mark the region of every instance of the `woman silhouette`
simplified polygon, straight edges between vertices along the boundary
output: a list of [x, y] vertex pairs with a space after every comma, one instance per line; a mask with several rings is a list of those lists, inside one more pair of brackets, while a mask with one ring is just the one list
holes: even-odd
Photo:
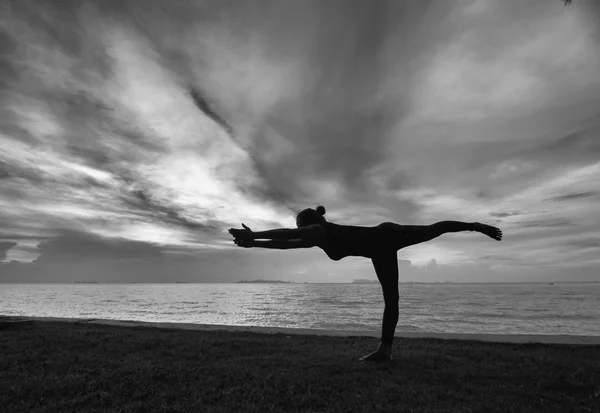
[[[499, 241], [503, 238], [501, 230], [492, 226], [475, 222], [443, 221], [430, 225], [402, 225], [390, 222], [385, 222], [373, 227], [339, 225], [325, 220], [325, 207], [319, 206], [315, 209], [303, 209], [296, 217], [297, 229], [278, 229], [254, 232], [242, 223], [243, 229], [229, 229], [236, 245], [247, 248], [256, 247], [276, 249], [286, 249], [319, 247], [333, 260], [337, 261], [348, 256], [358, 256], [371, 259], [378, 279], [381, 285], [385, 304], [380, 345], [376, 351], [360, 358], [360, 360], [377, 361], [391, 360], [392, 344], [399, 313], [398, 304], [399, 300], [397, 251], [409, 246], [429, 241], [443, 234], [464, 231], [477, 231]], [[268, 241], [257, 241], [263, 239]]]

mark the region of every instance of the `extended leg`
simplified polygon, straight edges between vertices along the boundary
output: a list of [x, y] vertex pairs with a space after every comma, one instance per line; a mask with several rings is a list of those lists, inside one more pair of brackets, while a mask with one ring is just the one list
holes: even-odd
[[496, 240], [500, 241], [502, 237], [502, 232], [498, 228], [488, 225], [475, 222], [471, 223], [456, 221], [441, 221], [434, 224], [426, 226], [412, 225], [403, 225], [399, 226], [398, 233], [399, 248], [403, 248], [409, 246], [429, 241], [443, 234], [464, 231], [474, 231], [482, 233]]
[[398, 268], [397, 257], [395, 252], [386, 254], [384, 256], [373, 258], [372, 260], [377, 276], [382, 288], [383, 292], [385, 306], [384, 310], [382, 326], [381, 343], [379, 349], [375, 352], [361, 358], [361, 360], [368, 361], [387, 361], [392, 359], [391, 352], [395, 329], [398, 321], [399, 313], [398, 305], [399, 301], [398, 282]]
[[472, 231], [479, 232], [499, 241], [502, 239], [502, 231], [495, 227], [477, 222], [468, 223], [457, 221], [441, 221], [430, 226], [435, 233], [443, 234], [444, 233], [466, 231]]

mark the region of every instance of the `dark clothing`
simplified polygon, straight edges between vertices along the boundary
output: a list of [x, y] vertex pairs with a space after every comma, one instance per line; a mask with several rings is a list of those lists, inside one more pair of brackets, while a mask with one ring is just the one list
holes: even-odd
[[325, 242], [322, 247], [328, 256], [332, 259], [337, 261], [347, 256], [360, 256], [370, 258], [380, 255], [384, 253], [395, 252], [399, 249], [399, 243], [402, 226], [398, 224], [387, 222], [374, 227], [367, 227], [340, 225], [332, 223], [326, 222], [322, 225], [326, 230]]

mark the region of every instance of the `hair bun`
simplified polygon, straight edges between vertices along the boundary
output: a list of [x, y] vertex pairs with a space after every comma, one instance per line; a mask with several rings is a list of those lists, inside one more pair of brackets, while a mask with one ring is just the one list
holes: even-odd
[[326, 211], [324, 206], [318, 206], [316, 209], [316, 211], [319, 215], [324, 216], [326, 212]]

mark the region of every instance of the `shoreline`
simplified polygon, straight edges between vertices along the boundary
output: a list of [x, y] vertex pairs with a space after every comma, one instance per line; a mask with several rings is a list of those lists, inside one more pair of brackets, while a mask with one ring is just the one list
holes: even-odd
[[[148, 322], [142, 321], [84, 318], [37, 317], [21, 316], [10, 316], [0, 315], [0, 325], [24, 322], [61, 322], [104, 325], [126, 327], [148, 327], [152, 328], [206, 331], [243, 332], [267, 334], [302, 335], [332, 336], [343, 337], [368, 337], [379, 338], [379, 332], [365, 331], [332, 330], [277, 327], [247, 326], [162, 322]], [[410, 332], [396, 331], [395, 337], [402, 338], [428, 338], [448, 340], [469, 340], [504, 343], [516, 343], [523, 344], [528, 343], [549, 344], [586, 345], [600, 345], [600, 336], [574, 335], [504, 334], [454, 333]]]

